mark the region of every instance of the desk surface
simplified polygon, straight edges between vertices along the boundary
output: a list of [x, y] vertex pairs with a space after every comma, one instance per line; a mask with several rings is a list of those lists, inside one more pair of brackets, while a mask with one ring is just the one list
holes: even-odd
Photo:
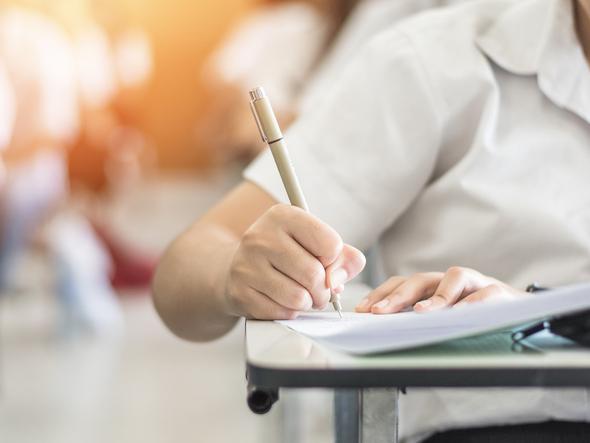
[[369, 356], [352, 356], [329, 349], [285, 327], [273, 322], [248, 320], [245, 327], [247, 373], [250, 384], [263, 387], [320, 387], [343, 388], [396, 387], [517, 387], [544, 386], [549, 387], [590, 386], [590, 350], [576, 347], [552, 336], [540, 336], [520, 349], [514, 348], [508, 331], [472, 338], [452, 341], [441, 345], [394, 353]]

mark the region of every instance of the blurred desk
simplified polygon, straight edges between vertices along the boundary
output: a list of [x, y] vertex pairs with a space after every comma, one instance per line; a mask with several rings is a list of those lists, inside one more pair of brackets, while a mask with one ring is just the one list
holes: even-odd
[[320, 345], [312, 340], [274, 322], [248, 320], [245, 327], [246, 361], [248, 385], [248, 404], [255, 413], [266, 413], [278, 399], [279, 388], [330, 388], [335, 390], [335, 433], [337, 442], [397, 442], [397, 406], [398, 390], [407, 387], [590, 387], [590, 350], [580, 348], [565, 340], [551, 335], [543, 335], [515, 347], [507, 331], [447, 342], [440, 345], [388, 354], [365, 356], [353, 356], [337, 352]]

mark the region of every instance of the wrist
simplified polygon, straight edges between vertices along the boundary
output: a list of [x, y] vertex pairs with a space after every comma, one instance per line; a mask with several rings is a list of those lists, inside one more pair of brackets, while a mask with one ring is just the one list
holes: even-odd
[[223, 248], [220, 249], [218, 272], [212, 286], [216, 289], [213, 292], [222, 313], [231, 317], [239, 317], [242, 315], [232, 301], [231, 292], [231, 281], [230, 277], [233, 260], [239, 246], [239, 241], [232, 241], [225, 244]]

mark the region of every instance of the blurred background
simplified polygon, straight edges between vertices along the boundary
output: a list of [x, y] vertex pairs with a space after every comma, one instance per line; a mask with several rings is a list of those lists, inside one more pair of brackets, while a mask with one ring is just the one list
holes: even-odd
[[[295, 117], [300, 92], [355, 3], [350, 1], [164, 0], [0, 0], [0, 442], [182, 442], [284, 441], [282, 406], [259, 418], [246, 408], [242, 325], [215, 343], [191, 344], [175, 339], [158, 320], [149, 298], [149, 284], [157, 259], [169, 242], [204, 212], [240, 179], [241, 169], [262, 147], [248, 107], [247, 90], [262, 83], [271, 95], [284, 126]], [[328, 439], [329, 421], [313, 432], [315, 442]]]
[[[335, 74], [360, 44], [384, 27], [435, 2], [436, 6], [452, 1], [356, 0], [0, 0], [0, 442], [153, 442], [194, 441], [223, 442], [296, 441], [296, 432], [285, 428], [283, 419], [298, 403], [281, 401], [267, 416], [255, 416], [246, 409], [242, 325], [215, 343], [191, 344], [175, 339], [158, 320], [149, 298], [149, 283], [158, 258], [168, 243], [240, 180], [241, 169], [263, 148], [248, 107], [247, 90], [263, 84], [284, 128], [329, 87]], [[306, 425], [313, 441], [330, 441], [330, 398], [326, 393], [316, 392], [317, 421]]]

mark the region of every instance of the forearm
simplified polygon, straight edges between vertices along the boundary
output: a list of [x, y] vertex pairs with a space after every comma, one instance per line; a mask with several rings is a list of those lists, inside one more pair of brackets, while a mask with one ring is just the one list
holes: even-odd
[[164, 322], [178, 336], [189, 340], [200, 341], [212, 340], [228, 332], [235, 324], [238, 317], [230, 314], [225, 295], [225, 289], [228, 270], [239, 239], [229, 231], [213, 224], [198, 223], [175, 241], [166, 252], [159, 265], [153, 282], [154, 304]]

